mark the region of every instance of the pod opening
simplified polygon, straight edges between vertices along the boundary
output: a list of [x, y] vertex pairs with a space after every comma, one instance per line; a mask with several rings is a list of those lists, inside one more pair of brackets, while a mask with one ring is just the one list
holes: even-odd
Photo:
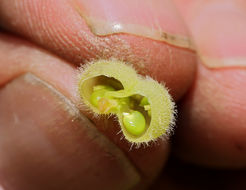
[[147, 97], [139, 94], [134, 94], [128, 95], [124, 88], [124, 87], [120, 81], [114, 78], [105, 76], [98, 76], [85, 80], [82, 85], [83, 95], [87, 100], [94, 108], [98, 110], [98, 113], [103, 114], [116, 114], [121, 121], [125, 130], [129, 135], [138, 137], [143, 134], [147, 130], [150, 125], [151, 119], [151, 107]]

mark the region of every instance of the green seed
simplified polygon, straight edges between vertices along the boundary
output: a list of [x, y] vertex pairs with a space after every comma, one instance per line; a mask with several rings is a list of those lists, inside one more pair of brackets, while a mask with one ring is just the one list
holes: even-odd
[[148, 99], [145, 97], [143, 97], [142, 100], [141, 100], [139, 105], [142, 106], [149, 105]]
[[114, 91], [114, 88], [110, 87], [112, 86], [102, 85], [98, 85], [94, 87], [93, 90], [94, 90], [91, 95], [90, 100], [90, 101], [92, 104], [93, 105], [96, 107], [98, 107], [98, 103], [100, 99], [104, 97], [106, 92], [109, 91]]
[[143, 114], [138, 111], [134, 111], [130, 113], [123, 113], [123, 123], [127, 131], [131, 134], [137, 136], [141, 135], [145, 130], [146, 122], [144, 117]]
[[142, 100], [141, 100], [139, 105], [143, 107], [144, 107], [144, 109], [148, 112], [148, 116], [152, 117], [151, 116], [151, 108], [147, 98], [145, 97], [143, 97]]
[[96, 107], [98, 107], [98, 103], [101, 98], [105, 96], [104, 95], [106, 91], [105, 89], [100, 89], [102, 90], [97, 90], [92, 93], [90, 99], [90, 101], [92, 104], [93, 105]]

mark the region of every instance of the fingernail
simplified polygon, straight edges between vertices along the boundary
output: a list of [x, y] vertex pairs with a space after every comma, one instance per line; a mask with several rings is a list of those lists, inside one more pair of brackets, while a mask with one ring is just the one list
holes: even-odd
[[110, 34], [121, 33], [127, 33], [145, 37], [160, 41], [164, 41], [171, 44], [181, 47], [188, 48], [193, 48], [187, 36], [187, 32], [185, 28], [183, 23], [179, 17], [174, 7], [172, 2], [168, 0], [151, 0], [153, 1], [145, 0], [140, 1], [132, 0], [103, 0], [73, 0], [73, 5], [80, 15], [84, 18], [92, 32], [96, 35], [103, 36]]
[[201, 58], [203, 63], [207, 66], [212, 68], [229, 67], [245, 67], [246, 65], [246, 12], [242, 2], [241, 6], [238, 1], [210, 1], [200, 5], [201, 9], [190, 11], [194, 14], [189, 15], [190, 21], [190, 25], [193, 36]]
[[34, 189], [38, 190], [45, 189], [117, 189], [120, 187], [123, 189], [128, 189], [134, 186], [139, 180], [139, 175], [135, 168], [129, 161], [119, 148], [98, 132], [93, 124], [79, 112], [77, 108], [64, 96], [50, 85], [32, 74], [28, 73], [21, 76], [8, 83], [0, 89], [0, 180], [3, 187], [7, 189], [23, 189], [27, 190]]

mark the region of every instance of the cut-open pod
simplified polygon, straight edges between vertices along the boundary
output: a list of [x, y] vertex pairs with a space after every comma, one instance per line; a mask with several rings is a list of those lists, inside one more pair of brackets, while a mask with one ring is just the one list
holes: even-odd
[[166, 88], [162, 85], [150, 78], [144, 78], [136, 73], [136, 71], [130, 66], [120, 61], [114, 61], [100, 60], [90, 64], [86, 65], [79, 76], [79, 82], [78, 84], [79, 94], [85, 104], [92, 109], [92, 111], [98, 114], [115, 114], [118, 118], [123, 134], [128, 141], [134, 143], [147, 143], [167, 133], [174, 121], [174, 104]]

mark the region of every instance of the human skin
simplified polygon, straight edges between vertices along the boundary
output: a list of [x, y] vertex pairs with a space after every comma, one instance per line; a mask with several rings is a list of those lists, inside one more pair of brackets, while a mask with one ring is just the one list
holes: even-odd
[[[130, 145], [117, 134], [119, 130], [116, 121], [96, 118], [78, 105], [80, 101], [74, 87], [76, 83], [76, 73], [78, 66], [94, 59], [116, 58], [131, 63], [141, 74], [150, 76], [161, 82], [165, 83], [174, 99], [178, 101], [186, 95], [179, 103], [180, 107], [177, 133], [172, 149], [178, 157], [192, 163], [211, 167], [242, 168], [246, 165], [244, 116], [246, 103], [244, 86], [246, 74], [242, 63], [246, 56], [243, 38], [245, 26], [241, 22], [245, 16], [240, 10], [245, 4], [241, 1], [226, 1], [230, 5], [218, 1], [216, 7], [232, 7], [232, 12], [239, 12], [233, 23], [239, 22], [240, 30], [234, 30], [236, 34], [226, 33], [221, 40], [217, 40], [216, 32], [202, 33], [199, 29], [207, 26], [206, 11], [201, 19], [197, 21], [192, 20], [204, 7], [212, 5], [203, 1], [189, 1], [188, 7], [184, 1], [173, 2], [180, 13], [176, 13], [174, 5], [168, 1], [164, 1], [166, 14], [156, 11], [162, 1], [153, 1], [153, 7], [149, 9], [145, 1], [141, 6], [137, 5], [138, 12], [128, 12], [122, 17], [121, 13], [116, 11], [109, 17], [105, 16], [106, 5], [98, 6], [85, 5], [85, 1], [58, 1], [54, 0], [36, 1], [1, 0], [0, 5], [0, 25], [5, 30], [0, 36], [0, 104], [0, 126], [2, 137], [0, 143], [0, 183], [4, 189], [60, 189], [88, 187], [92, 189], [113, 189], [118, 188], [127, 189], [135, 187], [142, 188], [147, 187], [160, 172], [168, 157], [170, 147], [169, 143], [161, 140], [147, 148], [133, 149], [129, 151]], [[176, 37], [174, 41], [166, 41], [142, 34], [135, 28], [136, 34], [129, 30], [104, 36], [96, 35], [85, 18], [88, 14], [101, 19], [117, 18], [124, 24], [132, 24], [152, 28], [150, 20], [156, 17], [155, 21], [164, 33], [171, 34]], [[226, 32], [230, 26], [226, 22], [221, 25], [220, 17], [214, 17], [214, 26], [219, 26], [213, 30], [218, 32], [222, 25]], [[179, 36], [183, 36], [193, 42], [194, 46], [182, 46]], [[123, 1], [136, 9], [133, 1]], [[120, 2], [114, 6], [114, 10], [120, 7]], [[223, 64], [227, 60], [235, 65]], [[147, 10], [150, 16], [142, 17]], [[135, 14], [139, 16], [132, 21]], [[197, 51], [200, 55], [197, 61]], [[90, 1], [96, 3], [101, 1]]]

